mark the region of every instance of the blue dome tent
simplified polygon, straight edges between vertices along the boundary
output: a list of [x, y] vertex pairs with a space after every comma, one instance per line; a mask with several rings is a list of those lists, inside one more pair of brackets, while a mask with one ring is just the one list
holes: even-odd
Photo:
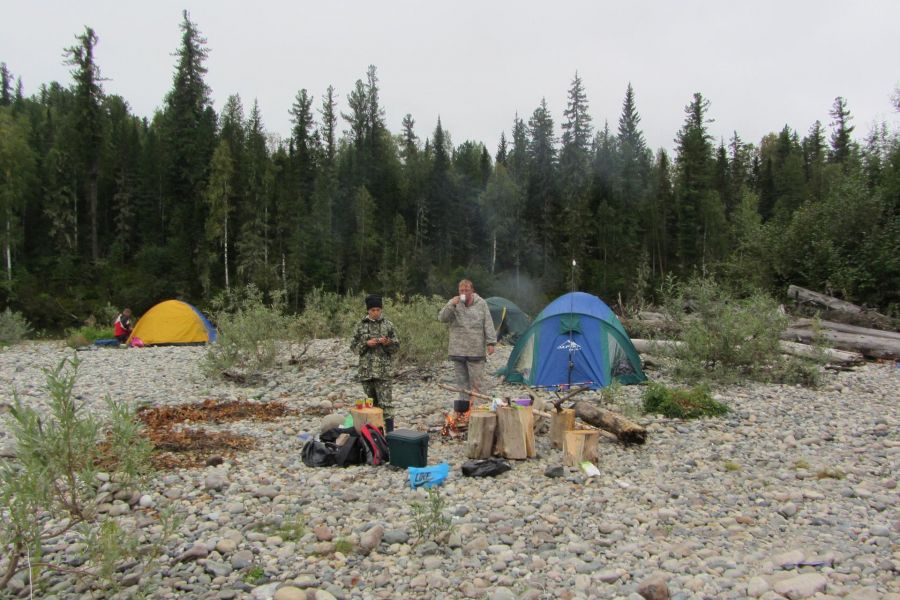
[[638, 383], [646, 380], [638, 354], [619, 320], [608, 306], [598, 297], [582, 292], [572, 292], [555, 299], [537, 316], [529, 329], [520, 337], [511, 354], [506, 368], [500, 371], [506, 381], [523, 383], [530, 386], [586, 385], [592, 389], [598, 389], [609, 385], [614, 381], [624, 384]]

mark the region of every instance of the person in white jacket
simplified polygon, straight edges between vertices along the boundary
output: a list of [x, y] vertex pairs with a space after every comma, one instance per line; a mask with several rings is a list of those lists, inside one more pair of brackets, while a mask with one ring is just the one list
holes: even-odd
[[[474, 392], [481, 392], [483, 375], [487, 356], [494, 353], [496, 344], [496, 336], [488, 305], [485, 300], [475, 293], [471, 280], [463, 279], [458, 286], [458, 295], [450, 299], [439, 313], [438, 320], [449, 324], [449, 357], [454, 366], [457, 388]], [[467, 393], [461, 392], [454, 407], [457, 412], [464, 413], [469, 410], [471, 398]]]

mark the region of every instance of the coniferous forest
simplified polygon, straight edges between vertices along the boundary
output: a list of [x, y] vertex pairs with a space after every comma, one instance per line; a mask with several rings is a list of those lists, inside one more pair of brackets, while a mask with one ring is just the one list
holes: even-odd
[[266, 293], [283, 292], [289, 309], [300, 310], [310, 289], [451, 295], [460, 277], [472, 278], [483, 295], [504, 295], [532, 312], [573, 285], [609, 300], [648, 300], [664, 281], [703, 273], [740, 290], [762, 289], [780, 296], [789, 282], [900, 314], [900, 133], [882, 124], [865, 133], [855, 129], [849, 100], [822, 98], [831, 120], [811, 123], [805, 132], [778, 125], [761, 140], [744, 140], [736, 130], [730, 140], [715, 141], [706, 128], [713, 109], [702, 93], [674, 101], [686, 106], [672, 153], [647, 147], [641, 129], [639, 90], [624, 88], [621, 114], [593, 117], [581, 77], [572, 78], [562, 122], [555, 122], [546, 103], [496, 126], [504, 132], [496, 149], [470, 139], [458, 143], [440, 123], [419, 124], [408, 114], [399, 132], [387, 130], [375, 66], [342, 91], [299, 89], [293, 102], [291, 134], [284, 140], [267, 132], [260, 108], [233, 94], [217, 114], [204, 81], [208, 49], [199, 27], [184, 13], [171, 87], [153, 118], [132, 115], [126, 98], [104, 93], [101, 66], [93, 58], [98, 34], [87, 27], [64, 52], [72, 80], [44, 84], [36, 95], [24, 98], [16, 66], [3, 63], [0, 105], [0, 239], [3, 248], [0, 305], [23, 313], [36, 328], [53, 331], [76, 325], [108, 304], [133, 307], [139, 314], [161, 299], [178, 297], [203, 307], [219, 292], [253, 283]]

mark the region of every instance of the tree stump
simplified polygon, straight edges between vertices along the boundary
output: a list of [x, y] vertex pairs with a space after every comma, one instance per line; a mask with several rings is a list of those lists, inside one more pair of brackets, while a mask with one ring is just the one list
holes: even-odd
[[553, 412], [551, 417], [550, 426], [550, 435], [552, 447], [559, 449], [563, 447], [564, 436], [567, 431], [575, 430], [575, 413], [574, 409], [563, 409], [559, 412]]
[[564, 463], [569, 466], [577, 466], [583, 461], [595, 462], [598, 457], [598, 444], [600, 432], [595, 430], [571, 430], [565, 432], [563, 445], [564, 459]]
[[493, 449], [495, 433], [497, 428], [497, 414], [491, 411], [477, 410], [473, 410], [470, 414], [467, 436], [467, 454], [468, 458], [477, 459], [486, 459], [491, 457]]
[[367, 424], [370, 424], [377, 428], [384, 429], [383, 409], [376, 407], [358, 409], [354, 408], [350, 411], [353, 421], [353, 425], [357, 432], [361, 431], [362, 427]]
[[526, 452], [528, 458], [535, 458], [537, 454], [534, 431], [534, 419], [533, 408], [530, 406], [516, 408], [520, 422], [521, 420], [525, 434]]
[[[528, 449], [526, 439], [527, 432], [523, 421], [520, 415], [520, 409], [509, 407], [498, 407], [497, 412], [497, 448], [500, 454], [505, 458], [517, 460], [522, 460], [528, 458]], [[533, 416], [532, 421], [529, 425], [528, 429], [531, 433], [533, 445]]]

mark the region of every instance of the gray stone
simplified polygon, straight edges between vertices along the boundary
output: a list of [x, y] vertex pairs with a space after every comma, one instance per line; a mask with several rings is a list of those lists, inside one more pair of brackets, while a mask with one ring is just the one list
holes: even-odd
[[293, 586], [288, 585], [280, 588], [275, 592], [273, 600], [307, 600], [307, 591]]
[[796, 600], [810, 597], [825, 590], [827, 583], [827, 579], [819, 573], [807, 573], [779, 581], [774, 584], [774, 591], [792, 600]]
[[248, 567], [253, 564], [254, 556], [252, 552], [248, 550], [243, 550], [234, 553], [231, 558], [231, 564], [234, 569], [243, 569]]
[[385, 532], [381, 525], [374, 526], [362, 536], [361, 536], [359, 545], [360, 551], [364, 554], [368, 554], [380, 545]]

